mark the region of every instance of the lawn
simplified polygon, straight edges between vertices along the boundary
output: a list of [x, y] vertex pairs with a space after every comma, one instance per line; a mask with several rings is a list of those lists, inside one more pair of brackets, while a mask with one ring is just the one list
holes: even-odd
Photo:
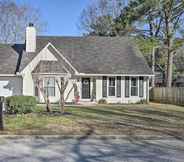
[[87, 134], [102, 135], [129, 135], [133, 136], [142, 135], [152, 135], [171, 136], [177, 138], [181, 138], [184, 134], [184, 107], [181, 107], [172, 105], [168, 105], [156, 104], [152, 103], [148, 105], [140, 105], [142, 104], [134, 105], [101, 105], [88, 107], [80, 106], [66, 107], [66, 115], [60, 115], [58, 106], [53, 106], [53, 112], [49, 113], [45, 112], [44, 107], [38, 106], [34, 113], [23, 115], [5, 115], [5, 131], [0, 133], [7, 134], [44, 134], [48, 135], [52, 134], [67, 135], [83, 135]]

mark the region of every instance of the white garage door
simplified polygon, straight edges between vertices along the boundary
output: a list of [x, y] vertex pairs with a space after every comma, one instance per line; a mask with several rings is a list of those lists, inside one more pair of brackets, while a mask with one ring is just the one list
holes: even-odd
[[6, 96], [4, 97], [11, 96], [13, 94], [12, 89], [8, 87], [9, 81], [0, 81], [0, 96]]
[[5, 97], [15, 95], [21, 95], [22, 93], [22, 79], [19, 77], [0, 77], [0, 96], [4, 96]]

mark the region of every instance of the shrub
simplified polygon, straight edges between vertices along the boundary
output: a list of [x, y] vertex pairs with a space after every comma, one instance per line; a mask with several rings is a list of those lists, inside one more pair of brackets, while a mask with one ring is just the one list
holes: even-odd
[[100, 99], [98, 102], [98, 104], [107, 104], [107, 101], [104, 99]]
[[36, 98], [31, 96], [10, 96], [12, 97], [7, 97], [6, 100], [6, 109], [7, 113], [12, 114], [24, 114], [33, 112], [36, 107]]
[[143, 99], [139, 100], [141, 101], [136, 102], [136, 104], [147, 104], [147, 100]]

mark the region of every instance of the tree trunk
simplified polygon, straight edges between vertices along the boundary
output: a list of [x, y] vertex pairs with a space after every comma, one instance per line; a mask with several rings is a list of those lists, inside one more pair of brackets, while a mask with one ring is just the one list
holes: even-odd
[[166, 72], [167, 76], [166, 83], [166, 87], [172, 87], [172, 74], [173, 70], [172, 72], [173, 66], [173, 53], [172, 49], [173, 45], [173, 38], [171, 30], [172, 30], [170, 23], [169, 22], [168, 26], [166, 40], [167, 38], [167, 74]]
[[63, 115], [65, 111], [64, 104], [64, 95], [61, 95], [61, 103], [60, 104], [61, 108], [61, 112]]
[[0, 130], [4, 130], [3, 116], [3, 100], [5, 99], [1, 98], [0, 99]]
[[51, 112], [51, 106], [50, 101], [48, 96], [47, 95], [46, 104], [46, 108], [47, 112]]
[[166, 86], [168, 87], [172, 87], [172, 71], [173, 67], [172, 69], [173, 65], [173, 52], [169, 52], [168, 55], [167, 68], [167, 81]]
[[44, 91], [42, 85], [43, 87], [43, 80], [42, 79], [38, 79], [36, 82], [36, 87], [38, 88], [39, 92], [39, 95], [41, 93], [43, 95], [44, 101], [46, 105], [46, 110], [47, 112], [51, 112], [51, 106], [50, 102], [49, 97]]
[[164, 11], [165, 15], [165, 37], [167, 49], [167, 72], [166, 87], [171, 87], [172, 85], [172, 75], [173, 59], [173, 50], [172, 52], [173, 44], [173, 25], [171, 21], [171, 12], [172, 11], [168, 10], [168, 8], [167, 4]]

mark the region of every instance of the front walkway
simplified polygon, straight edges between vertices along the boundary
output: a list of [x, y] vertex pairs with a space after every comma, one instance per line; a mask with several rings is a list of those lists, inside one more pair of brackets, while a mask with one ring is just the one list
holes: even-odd
[[181, 141], [173, 139], [162, 139], [148, 140], [120, 138], [115, 139], [111, 138], [98, 139], [88, 138], [87, 136], [78, 139], [74, 138], [43, 138], [36, 138], [32, 137], [24, 138], [0, 138], [0, 161], [3, 162], [149, 162], [183, 162], [184, 156], [184, 141]]

